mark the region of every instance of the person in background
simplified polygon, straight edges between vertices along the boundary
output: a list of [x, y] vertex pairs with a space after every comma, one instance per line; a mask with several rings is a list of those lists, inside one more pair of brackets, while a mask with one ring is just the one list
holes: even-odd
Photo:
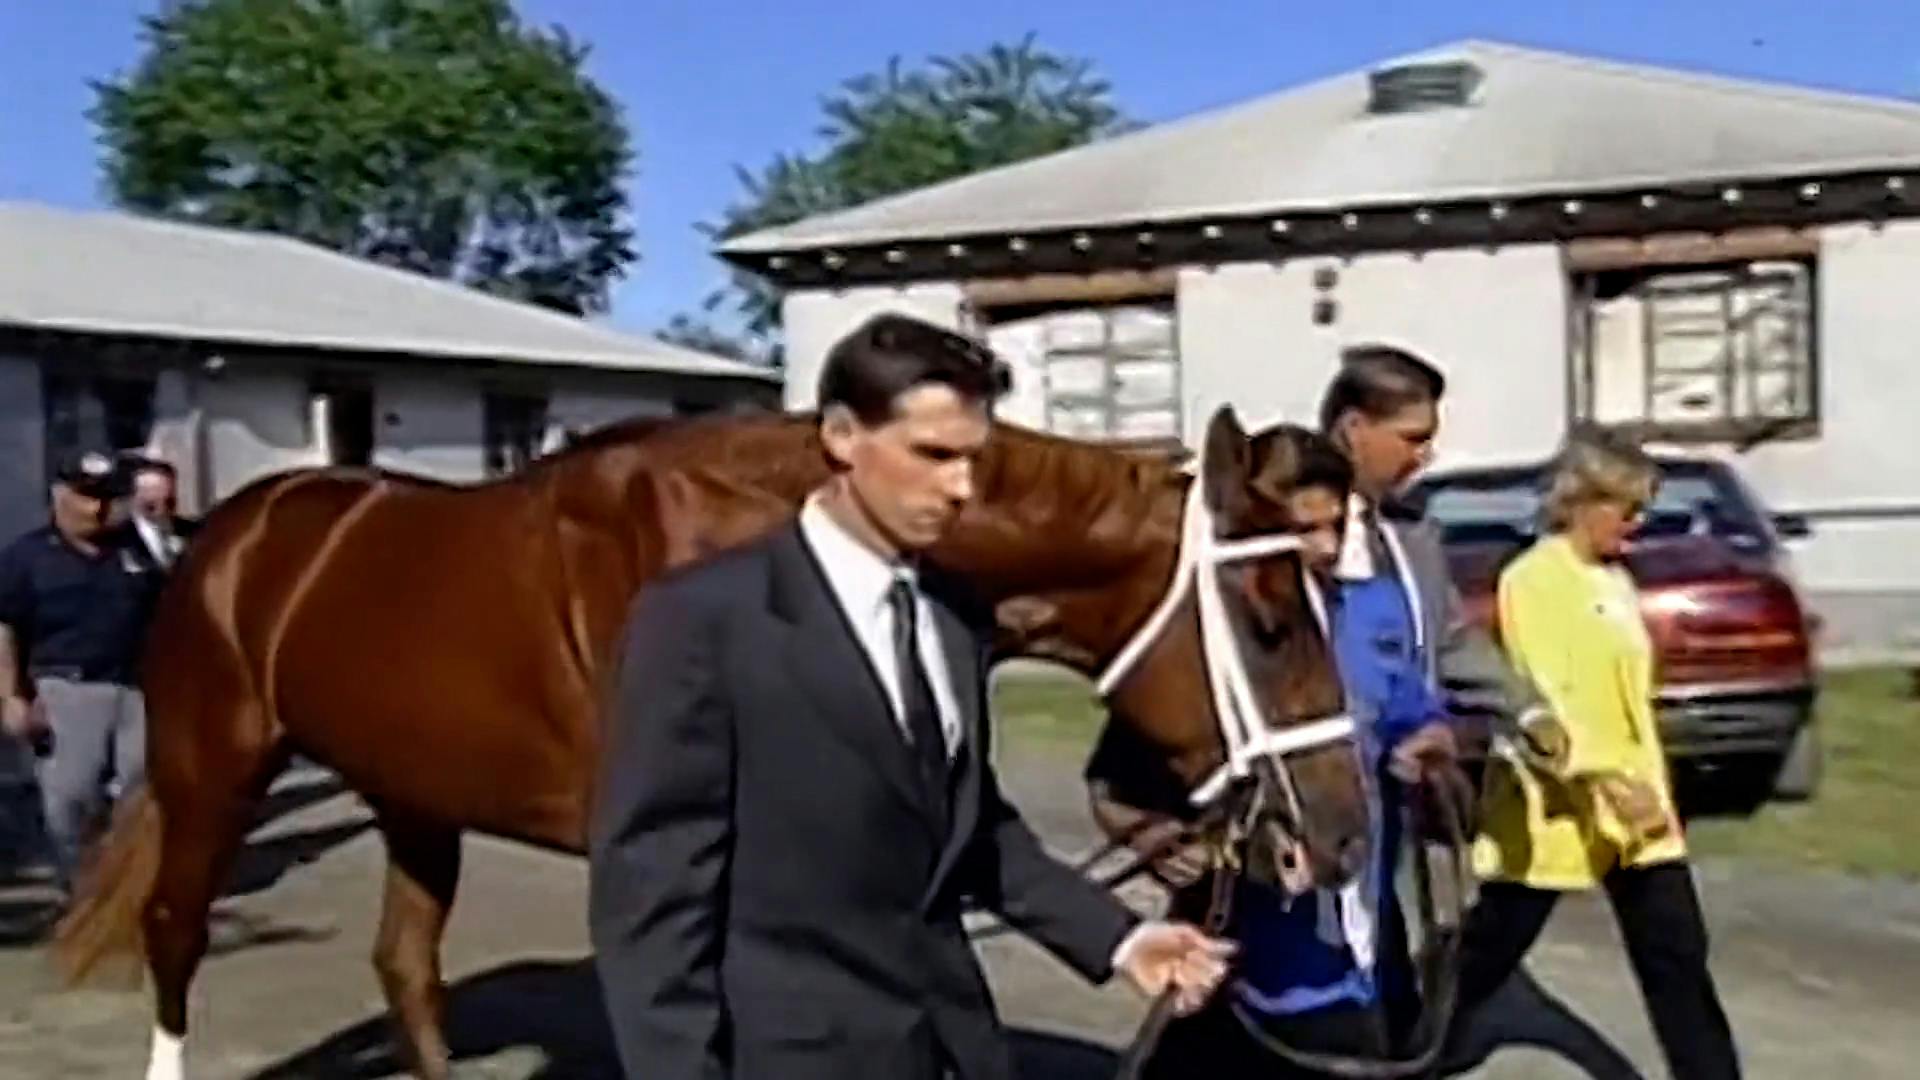
[[107, 454], [90, 451], [73, 454], [58, 466], [50, 492], [51, 520], [0, 549], [0, 720], [8, 734], [31, 741], [39, 758], [38, 777], [58, 883], [65, 891], [92, 829], [104, 816], [110, 781], [125, 789], [144, 777], [145, 711], [137, 680], [138, 654], [158, 577], [141, 557], [141, 545], [125, 522], [116, 523], [114, 503], [126, 493], [126, 472]]
[[137, 456], [130, 459], [132, 486], [129, 507], [133, 528], [153, 566], [162, 571], [171, 571], [199, 526], [195, 519], [179, 517], [177, 505], [177, 473], [173, 465], [161, 459]]
[[1605, 888], [1671, 1073], [1686, 1080], [1727, 1080], [1741, 1075], [1732, 1035], [1708, 967], [1708, 938], [1689, 867], [1653, 706], [1652, 653], [1631, 575], [1620, 563], [1627, 542], [1657, 487], [1658, 467], [1637, 447], [1599, 432], [1583, 432], [1568, 441], [1553, 472], [1544, 505], [1549, 533], [1502, 571], [1497, 588], [1503, 645], [1515, 669], [1542, 693], [1554, 719], [1535, 728], [1533, 754], [1497, 756], [1489, 770], [1475, 855], [1481, 897], [1465, 924], [1459, 1006], [1464, 1016], [1502, 985], [1537, 938], [1562, 893]]

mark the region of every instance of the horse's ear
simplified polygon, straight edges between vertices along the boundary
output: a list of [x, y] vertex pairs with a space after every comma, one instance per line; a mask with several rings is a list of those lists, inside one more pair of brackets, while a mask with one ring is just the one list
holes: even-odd
[[1248, 483], [1252, 496], [1270, 502], [1282, 502], [1298, 481], [1301, 467], [1302, 440], [1311, 437], [1303, 433], [1293, 438], [1296, 430], [1282, 426], [1254, 436], [1250, 441], [1250, 462]]
[[1250, 449], [1248, 439], [1231, 406], [1223, 405], [1216, 410], [1209, 421], [1202, 449], [1200, 481], [1208, 504], [1215, 514], [1230, 522], [1237, 519], [1245, 510], [1248, 499], [1247, 489], [1250, 469]]

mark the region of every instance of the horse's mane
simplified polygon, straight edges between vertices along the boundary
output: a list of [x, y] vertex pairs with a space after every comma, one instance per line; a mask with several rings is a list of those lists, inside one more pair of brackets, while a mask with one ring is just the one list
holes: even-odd
[[[1177, 471], [1184, 451], [1172, 446], [1108, 444], [1065, 438], [1004, 422], [996, 425], [996, 438], [983, 465], [1001, 495], [1055, 485], [1110, 494], [1154, 485]], [[635, 417], [601, 426], [573, 438], [564, 446], [529, 463], [522, 473], [562, 467], [570, 462], [617, 449], [674, 445], [711, 467], [722, 467], [739, 459], [727, 452], [729, 443], [748, 435], [759, 436], [813, 428], [818, 415], [811, 412], [757, 412], [731, 415], [711, 414], [695, 417]]]
[[671, 416], [649, 416], [628, 418], [598, 427], [569, 438], [565, 445], [537, 460], [546, 461], [638, 441], [658, 432], [684, 422], [686, 418]]
[[1044, 509], [1030, 504], [1043, 494], [1058, 501], [1055, 511], [1067, 520], [1089, 521], [1121, 503], [1140, 505], [1139, 495], [1157, 490], [1179, 478], [1179, 451], [1100, 443], [1068, 438], [1010, 424], [1001, 424], [982, 464], [981, 486], [987, 497], [1019, 504], [1028, 510]]
[[[1149, 496], [1179, 479], [1182, 450], [1176, 447], [1103, 444], [1056, 436], [1002, 421], [980, 463], [977, 478], [982, 499], [1003, 506], [1027, 527], [1049, 522], [1068, 532], [1111, 533], [1117, 540], [1144, 527], [1155, 500]], [[596, 428], [495, 483], [539, 483], [614, 453], [642, 452], [651, 467], [700, 475], [731, 485], [785, 487], [775, 478], [794, 469], [811, 470], [818, 459], [814, 438], [816, 413], [767, 411], [743, 414], [712, 414], [696, 417], [638, 417]]]

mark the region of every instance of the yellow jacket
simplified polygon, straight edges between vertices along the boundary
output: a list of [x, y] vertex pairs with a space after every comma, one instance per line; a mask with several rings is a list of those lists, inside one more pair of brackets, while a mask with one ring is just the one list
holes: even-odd
[[[1616, 865], [1639, 866], [1685, 858], [1685, 845], [1672, 804], [1671, 788], [1652, 701], [1652, 652], [1630, 576], [1621, 567], [1594, 565], [1579, 558], [1568, 541], [1557, 535], [1542, 539], [1505, 569], [1498, 584], [1498, 611], [1504, 648], [1517, 675], [1532, 682], [1567, 732], [1569, 753], [1555, 775], [1546, 775], [1511, 755], [1496, 756], [1489, 766], [1474, 864], [1480, 877], [1557, 890], [1588, 889]], [[1667, 810], [1670, 826], [1666, 834], [1650, 841], [1638, 839], [1592, 788], [1591, 780], [1610, 772], [1620, 772], [1652, 787]]]

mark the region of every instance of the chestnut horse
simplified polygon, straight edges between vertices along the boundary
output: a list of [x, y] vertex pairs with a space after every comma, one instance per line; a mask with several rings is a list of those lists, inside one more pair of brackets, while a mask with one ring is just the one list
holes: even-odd
[[[283, 473], [251, 484], [212, 511], [160, 601], [144, 666], [149, 722], [148, 784], [127, 799], [55, 944], [74, 979], [111, 954], [143, 954], [158, 1000], [150, 1078], [182, 1075], [189, 984], [207, 948], [209, 912], [270, 783], [297, 752], [332, 769], [373, 808], [389, 854], [375, 962], [403, 1054], [419, 1076], [448, 1076], [438, 949], [459, 874], [462, 833], [471, 831], [582, 854], [599, 742], [598, 709], [607, 660], [635, 592], [662, 571], [756, 536], [788, 519], [829, 473], [811, 416], [766, 415], [616, 425], [502, 480], [462, 487], [378, 471], [326, 468]], [[1209, 524], [1224, 539], [1278, 530], [1297, 442], [1245, 434], [1225, 409], [1213, 418], [1198, 480], [1175, 461], [999, 426], [976, 468], [977, 497], [931, 558], [968, 581], [997, 613], [996, 655], [1045, 657], [1092, 675], [1115, 657], [1171, 591], [1192, 482], [1203, 484]], [[1254, 557], [1208, 578], [1233, 610], [1238, 669], [1272, 729], [1337, 713], [1343, 700], [1296, 555]], [[1194, 784], [1217, 769], [1223, 752], [1192, 588], [1153, 640], [1133, 649], [1108, 702]], [[1318, 883], [1346, 881], [1366, 855], [1367, 808], [1351, 740], [1293, 747], [1285, 764], [1294, 805], [1288, 835]]]

